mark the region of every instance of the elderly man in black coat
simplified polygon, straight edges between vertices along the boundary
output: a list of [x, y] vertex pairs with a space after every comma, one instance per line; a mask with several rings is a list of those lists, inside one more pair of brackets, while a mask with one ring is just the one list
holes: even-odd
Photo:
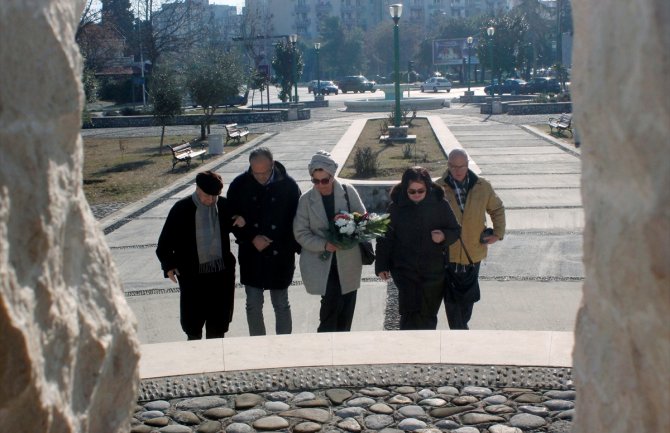
[[189, 340], [202, 339], [202, 328], [206, 327], [206, 338], [223, 338], [232, 318], [235, 280], [235, 259], [230, 250], [229, 233], [244, 225], [244, 220], [233, 213], [225, 198], [219, 196], [223, 187], [222, 177], [212, 171], [200, 172], [196, 177], [196, 189], [192, 195], [178, 201], [170, 211], [159, 238], [156, 252], [165, 277], [180, 285], [180, 320], [182, 328]]
[[247, 226], [236, 235], [239, 248], [240, 281], [244, 284], [247, 297], [246, 304], [247, 319], [250, 335], [266, 335], [263, 315], [264, 291], [269, 289], [276, 320], [276, 334], [290, 334], [292, 330], [292, 320], [288, 292], [288, 288], [292, 282], [295, 266], [295, 253], [299, 251], [299, 246], [294, 237], [292, 226], [301, 192], [295, 180], [290, 177], [281, 163], [274, 161], [272, 153], [268, 148], [260, 147], [251, 152], [249, 158], [250, 168], [235, 178], [229, 188], [227, 196], [233, 206], [234, 212], [245, 219]]

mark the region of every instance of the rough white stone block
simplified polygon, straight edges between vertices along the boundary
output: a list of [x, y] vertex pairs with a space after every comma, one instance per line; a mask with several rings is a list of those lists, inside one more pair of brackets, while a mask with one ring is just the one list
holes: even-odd
[[0, 91], [0, 289], [0, 430], [10, 432], [126, 432], [137, 389], [139, 348], [135, 335], [135, 320], [126, 304], [109, 250], [84, 198], [82, 186], [82, 144], [79, 134], [83, 96], [80, 84], [81, 59], [74, 41], [74, 35], [84, 0], [3, 0], [0, 4], [0, 68], [3, 74]]
[[670, 158], [670, 82], [667, 78], [670, 64], [670, 2], [663, 0], [624, 2], [613, 0], [583, 0], [572, 2], [575, 27], [572, 92], [576, 125], [581, 136], [583, 167], [582, 190], [586, 221], [584, 246], [585, 276], [583, 305], [578, 316], [573, 373], [578, 391], [574, 433], [608, 432], [613, 433], [670, 431], [670, 374], [670, 324]]

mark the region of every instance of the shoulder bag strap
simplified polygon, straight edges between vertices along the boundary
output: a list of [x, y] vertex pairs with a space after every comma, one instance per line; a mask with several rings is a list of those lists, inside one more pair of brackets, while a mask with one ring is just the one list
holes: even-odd
[[461, 236], [459, 236], [459, 240], [461, 243], [463, 249], [468, 259], [470, 265], [472, 265], [474, 264], [463, 241]]
[[344, 192], [345, 198], [346, 200], [349, 213], [351, 213], [351, 209], [350, 204], [349, 197], [347, 189], [346, 184], [343, 183], [342, 185]]

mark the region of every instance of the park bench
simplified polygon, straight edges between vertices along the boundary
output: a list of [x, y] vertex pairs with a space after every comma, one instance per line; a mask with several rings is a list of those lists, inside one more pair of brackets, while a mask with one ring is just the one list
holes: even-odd
[[178, 145], [168, 145], [172, 152], [173, 157], [172, 168], [173, 171], [177, 163], [181, 162], [185, 162], [188, 168], [190, 166], [190, 162], [193, 157], [201, 156], [201, 160], [205, 161], [204, 160], [204, 154], [207, 152], [203, 145], [202, 148], [198, 150], [194, 150], [191, 145], [192, 144], [188, 142]]
[[239, 143], [242, 137], [245, 137], [245, 140], [249, 140], [247, 136], [249, 132], [247, 127], [238, 127], [236, 123], [224, 125], [227, 133], [226, 143], [231, 140], [235, 140]]
[[571, 124], [572, 116], [573, 115], [564, 113], [558, 118], [549, 118], [548, 122], [547, 122], [550, 127], [551, 134], [553, 133], [553, 129], [556, 128], [558, 134], [560, 134], [566, 130], [570, 131], [572, 137], [573, 133]]

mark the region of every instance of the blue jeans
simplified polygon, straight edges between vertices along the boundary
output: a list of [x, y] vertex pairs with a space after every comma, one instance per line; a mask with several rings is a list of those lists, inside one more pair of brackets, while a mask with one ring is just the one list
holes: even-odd
[[[264, 323], [263, 311], [264, 297], [264, 289], [247, 285], [245, 286], [246, 296], [246, 312], [250, 336], [262, 335], [266, 335], [266, 329]], [[288, 289], [279, 290], [278, 289], [269, 290], [272, 304], [274, 309], [276, 322], [276, 334], [291, 334], [292, 330], [292, 322], [291, 311], [288, 296]]]

